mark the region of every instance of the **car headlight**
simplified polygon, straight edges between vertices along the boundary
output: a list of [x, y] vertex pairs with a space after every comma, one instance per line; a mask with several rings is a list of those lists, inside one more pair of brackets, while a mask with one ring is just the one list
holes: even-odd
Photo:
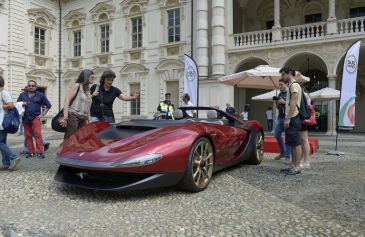
[[128, 167], [141, 166], [148, 165], [152, 164], [156, 162], [162, 158], [162, 155], [160, 154], [150, 154], [142, 156], [141, 156], [130, 159], [125, 161], [117, 162], [116, 162], [114, 166], [117, 167]]

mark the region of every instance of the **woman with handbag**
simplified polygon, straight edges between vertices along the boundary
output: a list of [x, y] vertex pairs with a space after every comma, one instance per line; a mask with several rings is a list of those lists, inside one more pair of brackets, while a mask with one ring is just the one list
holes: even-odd
[[[310, 152], [310, 146], [308, 136], [308, 130], [315, 124], [311, 124], [312, 118], [305, 120], [302, 122], [302, 126], [300, 134], [301, 139], [302, 155], [300, 166], [300, 168], [310, 168], [311, 157]], [[305, 98], [309, 107], [311, 108], [311, 103], [311, 99], [309, 95], [304, 87], [302, 87], [304, 91]], [[312, 109], [311, 109], [311, 113], [313, 113]]]
[[59, 122], [61, 126], [66, 128], [64, 139], [65, 140], [77, 131], [80, 127], [84, 126], [88, 122], [90, 113], [90, 109], [92, 101], [90, 91], [90, 87], [93, 83], [95, 78], [93, 70], [84, 69], [80, 74], [76, 82], [71, 88], [66, 96], [64, 104], [64, 114], [63, 118]]
[[90, 88], [92, 95], [92, 103], [90, 112], [91, 114], [91, 122], [101, 121], [114, 123], [115, 119], [113, 111], [113, 104], [116, 98], [125, 101], [131, 101], [137, 99], [140, 93], [135, 91], [133, 96], [129, 96], [123, 95], [121, 91], [116, 87], [112, 86], [116, 75], [112, 70], [107, 70], [103, 72], [103, 73], [100, 79], [100, 84], [94, 85]]

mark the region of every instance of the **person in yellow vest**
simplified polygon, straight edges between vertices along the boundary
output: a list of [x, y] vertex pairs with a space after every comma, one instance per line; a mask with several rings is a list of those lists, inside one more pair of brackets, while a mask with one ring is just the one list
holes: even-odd
[[157, 110], [158, 111], [162, 113], [162, 118], [165, 119], [170, 119], [174, 120], [173, 112], [175, 111], [174, 106], [171, 102], [171, 93], [166, 93], [165, 96], [165, 100], [160, 102], [158, 107]]

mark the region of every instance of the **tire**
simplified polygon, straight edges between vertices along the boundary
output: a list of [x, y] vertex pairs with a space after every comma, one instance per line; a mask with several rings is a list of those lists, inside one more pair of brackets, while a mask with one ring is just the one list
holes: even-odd
[[253, 152], [250, 158], [248, 159], [247, 159], [246, 163], [254, 165], [258, 165], [262, 162], [264, 154], [264, 136], [262, 131], [258, 131], [256, 135], [255, 143], [255, 147]]
[[214, 163], [214, 152], [213, 147], [209, 139], [205, 137], [201, 137], [194, 143], [189, 154], [189, 158], [187, 164], [184, 176], [179, 184], [180, 188], [190, 192], [199, 192], [203, 190], [208, 186], [211, 179], [213, 173]]

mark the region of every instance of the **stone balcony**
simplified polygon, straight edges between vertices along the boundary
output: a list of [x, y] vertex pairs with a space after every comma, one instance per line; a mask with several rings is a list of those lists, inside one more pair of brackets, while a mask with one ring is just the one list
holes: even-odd
[[284, 45], [309, 43], [327, 41], [335, 41], [356, 38], [365, 36], [365, 17], [360, 17], [356, 18], [337, 20], [333, 22], [319, 22], [308, 24], [285, 27], [267, 30], [249, 32], [234, 34], [229, 36], [229, 52], [233, 52], [250, 50], [263, 48], [280, 47]]

